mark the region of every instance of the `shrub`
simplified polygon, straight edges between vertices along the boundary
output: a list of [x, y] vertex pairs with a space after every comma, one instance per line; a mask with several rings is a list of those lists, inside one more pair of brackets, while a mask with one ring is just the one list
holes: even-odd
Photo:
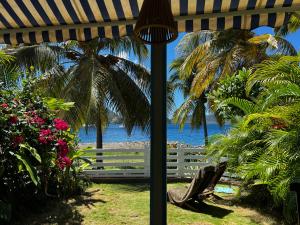
[[252, 89], [251, 93], [247, 94], [246, 91], [246, 83], [252, 72], [252, 70], [248, 70], [244, 68], [240, 70], [235, 74], [230, 76], [226, 76], [224, 79], [220, 80], [217, 84], [217, 88], [211, 91], [208, 96], [208, 101], [210, 105], [212, 110], [224, 120], [230, 120], [234, 121], [236, 116], [243, 116], [245, 115], [243, 111], [237, 107], [233, 105], [223, 104], [221, 103], [226, 99], [235, 97], [241, 99], [245, 99], [250, 101], [258, 95], [259, 88], [256, 87]]
[[[63, 120], [57, 117], [55, 111], [51, 110], [46, 101], [40, 96], [34, 93], [33, 88], [34, 81], [26, 81], [22, 91], [4, 91], [0, 86], [0, 182], [0, 202], [11, 204], [13, 208], [18, 206], [24, 201], [36, 199], [42, 199], [48, 196], [66, 197], [78, 190], [80, 181], [77, 176], [78, 170], [75, 165], [75, 161], [79, 159], [81, 152], [78, 150], [76, 137], [71, 130], [68, 124]], [[51, 100], [53, 105], [53, 98]]]
[[255, 185], [264, 185], [271, 195], [276, 206], [284, 207], [283, 212], [286, 220], [292, 223], [296, 220], [296, 205], [295, 196], [289, 189], [291, 183], [299, 180], [300, 176], [300, 77], [299, 57], [280, 57], [282, 58], [268, 60], [256, 66], [256, 70], [248, 79], [245, 86], [245, 90], [249, 93], [258, 86], [260, 91], [256, 98], [252, 102], [246, 99], [233, 97], [224, 100], [221, 104], [238, 107], [243, 112], [245, 116], [236, 123], [227, 134], [215, 137], [208, 149], [209, 153], [216, 157], [229, 156], [229, 164], [248, 184]]

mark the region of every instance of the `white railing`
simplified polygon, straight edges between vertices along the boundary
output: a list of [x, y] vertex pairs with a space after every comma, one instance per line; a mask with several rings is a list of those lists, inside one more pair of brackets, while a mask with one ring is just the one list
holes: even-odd
[[[83, 171], [85, 174], [92, 178], [150, 178], [150, 150], [148, 146], [143, 149], [104, 149], [86, 150], [86, 158], [93, 162], [91, 166]], [[179, 148], [167, 149], [167, 176], [170, 178], [190, 178], [202, 167], [210, 164], [210, 159], [207, 158], [203, 148], [195, 148], [177, 147]]]

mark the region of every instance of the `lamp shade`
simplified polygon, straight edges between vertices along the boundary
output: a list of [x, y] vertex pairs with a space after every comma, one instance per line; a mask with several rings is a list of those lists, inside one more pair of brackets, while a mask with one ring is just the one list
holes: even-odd
[[176, 39], [178, 35], [177, 26], [176, 22], [174, 20], [170, 5], [168, 0], [144, 0], [134, 32], [136, 37], [142, 41], [149, 44], [161, 44], [170, 42]]

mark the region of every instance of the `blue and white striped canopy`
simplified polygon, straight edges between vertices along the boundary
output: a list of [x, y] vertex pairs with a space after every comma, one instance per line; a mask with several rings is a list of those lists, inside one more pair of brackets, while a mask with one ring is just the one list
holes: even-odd
[[[0, 0], [0, 43], [14, 44], [25, 43], [58, 42], [69, 40], [87, 41], [99, 37], [113, 38], [132, 34], [143, 0]], [[262, 26], [278, 27], [284, 24], [288, 19], [291, 12], [300, 11], [300, 0], [170, 0], [173, 14], [178, 24], [178, 28], [179, 32], [188, 32], [202, 30], [221, 30], [233, 28], [236, 29], [252, 29]]]

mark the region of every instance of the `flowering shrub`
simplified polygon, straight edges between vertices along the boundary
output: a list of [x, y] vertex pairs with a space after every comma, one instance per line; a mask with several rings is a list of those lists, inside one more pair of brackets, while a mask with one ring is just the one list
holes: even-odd
[[[30, 157], [31, 151], [26, 152], [25, 150], [32, 147], [38, 155], [44, 157], [40, 160], [46, 160], [56, 162], [47, 166], [54, 169], [56, 168], [62, 170], [72, 165], [71, 157], [76, 148], [75, 136], [70, 131], [69, 124], [60, 118], [56, 118], [54, 114], [48, 109], [40, 98], [28, 95], [16, 95], [11, 92], [1, 92], [0, 103], [0, 127], [1, 125], [0, 137], [1, 155], [8, 153], [12, 156], [22, 157], [23, 158]], [[36, 164], [36, 162], [27, 162], [27, 164], [31, 163]], [[40, 161], [41, 165], [45, 162]]]
[[38, 193], [45, 196], [54, 195], [64, 196], [72, 191], [78, 181], [76, 175], [77, 170], [73, 163], [80, 157], [80, 151], [77, 150], [77, 142], [74, 134], [72, 133], [68, 123], [56, 116], [57, 110], [51, 110], [43, 99], [39, 96], [34, 94], [31, 83], [27, 82], [21, 92], [3, 91], [0, 84], [0, 194], [1, 192], [0, 200], [8, 202], [18, 201], [26, 195], [31, 199]]

